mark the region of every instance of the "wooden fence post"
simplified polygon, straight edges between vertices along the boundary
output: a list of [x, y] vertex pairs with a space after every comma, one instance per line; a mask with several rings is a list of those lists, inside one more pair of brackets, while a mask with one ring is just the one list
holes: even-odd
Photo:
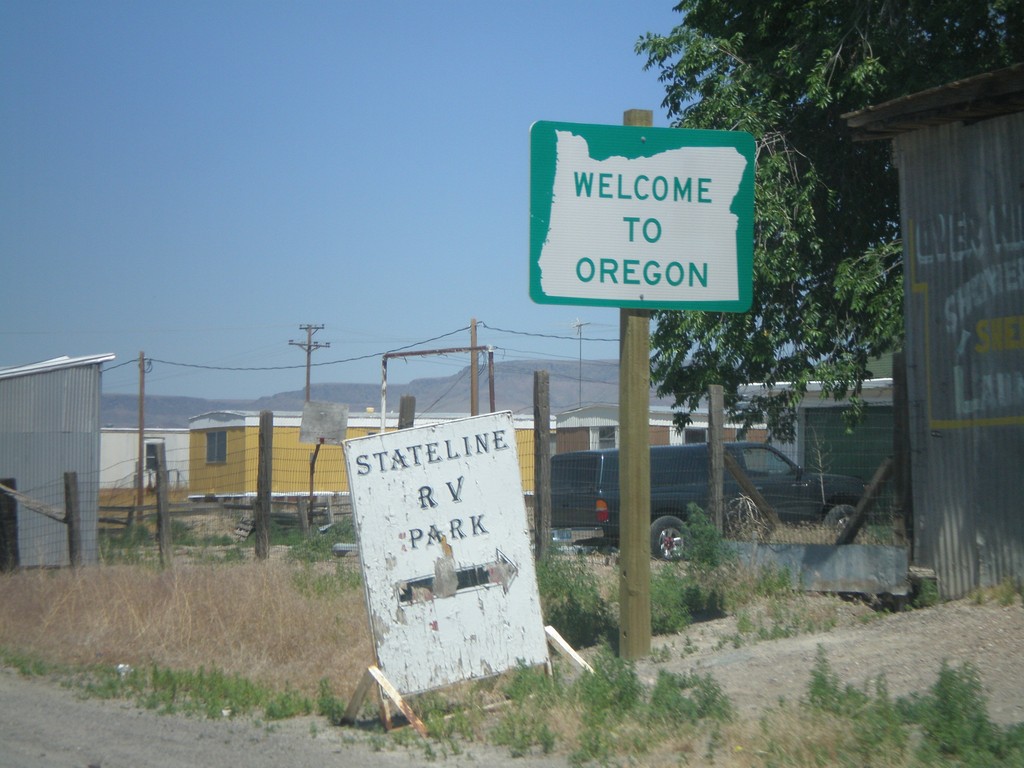
[[[313, 498], [315, 498], [312, 492], [310, 496], [304, 499], [300, 498], [296, 500], [296, 515], [300, 530], [300, 534], [304, 539], [309, 537], [311, 528], [310, 525], [314, 505]], [[313, 470], [311, 468], [311, 475]]]
[[269, 528], [272, 488], [272, 454], [273, 414], [271, 410], [260, 411], [260, 418], [258, 444], [257, 487], [254, 509], [255, 550], [257, 559], [266, 560], [269, 556]]
[[166, 464], [166, 451], [164, 442], [155, 443], [156, 453], [156, 462], [157, 532], [160, 562], [162, 567], [168, 568], [173, 566], [173, 544], [172, 539], [167, 484], [168, 486], [168, 474]]
[[845, 545], [852, 544], [866, 521], [868, 513], [876, 501], [882, 486], [890, 477], [894, 462], [892, 457], [886, 457], [875, 472], [855, 508], [854, 512], [836, 538], [835, 545]]
[[76, 472], [64, 472], [65, 522], [67, 532], [69, 559], [71, 567], [76, 568], [82, 565], [81, 520]]
[[549, 371], [537, 370], [534, 374], [534, 493], [533, 497], [534, 513], [535, 556], [537, 560], [543, 559], [550, 546], [551, 531], [550, 414]]
[[398, 430], [407, 429], [414, 427], [416, 399], [411, 395], [403, 395], [400, 399]]
[[723, 451], [722, 456], [725, 466], [736, 481], [744, 493], [751, 501], [762, 516], [766, 525], [773, 531], [780, 527], [782, 523], [773, 507], [769, 504], [732, 455]]
[[909, 407], [909, 399], [906, 376], [906, 352], [900, 351], [893, 354], [893, 413], [894, 417], [892, 485], [898, 508], [898, 533], [903, 542], [910, 542], [912, 551], [914, 530], [913, 521], [913, 502], [911, 482], [911, 453]]
[[[0, 572], [15, 571], [19, 565], [17, 499], [0, 488]], [[16, 480], [12, 478], [4, 478], [0, 480], [0, 484], [16, 491]]]
[[724, 531], [724, 394], [722, 385], [714, 384], [709, 386], [708, 429], [709, 475], [708, 511], [719, 533]]

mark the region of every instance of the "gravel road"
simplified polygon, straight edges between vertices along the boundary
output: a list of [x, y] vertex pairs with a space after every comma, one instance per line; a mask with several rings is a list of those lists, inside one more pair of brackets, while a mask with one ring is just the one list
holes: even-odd
[[[158, 714], [127, 703], [82, 698], [73, 691], [48, 680], [23, 678], [10, 669], [0, 671], [0, 767], [9, 768], [232, 768], [323, 768], [327, 766], [358, 766], [362, 768], [396, 768], [438, 763], [459, 768], [500, 765], [510, 760], [507, 749], [467, 743], [462, 754], [455, 755], [434, 741], [429, 743], [410, 737], [404, 746], [385, 736], [386, 747], [378, 749], [369, 735], [331, 726], [321, 717], [303, 717], [267, 724], [248, 719], [209, 720], [200, 718]], [[549, 768], [568, 765], [564, 760], [524, 758], [514, 760], [521, 768]]]

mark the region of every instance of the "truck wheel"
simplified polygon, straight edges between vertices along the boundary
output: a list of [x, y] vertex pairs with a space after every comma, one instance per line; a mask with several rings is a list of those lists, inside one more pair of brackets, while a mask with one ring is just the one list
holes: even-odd
[[683, 558], [683, 545], [684, 541], [683, 532], [684, 525], [680, 519], [672, 516], [663, 516], [654, 521], [651, 527], [651, 551], [654, 556], [664, 560], [677, 560]]
[[842, 530], [846, 528], [853, 519], [855, 511], [855, 507], [848, 504], [837, 504], [830, 509], [826, 514], [824, 518], [824, 522], [826, 526]]

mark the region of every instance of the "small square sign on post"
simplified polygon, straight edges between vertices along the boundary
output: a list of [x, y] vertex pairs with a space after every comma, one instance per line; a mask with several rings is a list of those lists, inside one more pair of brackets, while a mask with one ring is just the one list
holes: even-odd
[[340, 445], [345, 438], [349, 411], [348, 406], [343, 404], [310, 401], [304, 404], [300, 425], [299, 442], [305, 444], [321, 444]]
[[530, 296], [538, 303], [591, 305], [638, 309], [697, 309], [713, 311], [745, 312], [751, 304], [754, 200], [754, 143], [752, 135], [743, 132], [539, 122], [530, 131]]
[[348, 440], [344, 447], [368, 609], [378, 666], [401, 694], [418, 693], [461, 681], [494, 675], [523, 664], [535, 665], [547, 662], [547, 641], [542, 619], [511, 412], [503, 412]]

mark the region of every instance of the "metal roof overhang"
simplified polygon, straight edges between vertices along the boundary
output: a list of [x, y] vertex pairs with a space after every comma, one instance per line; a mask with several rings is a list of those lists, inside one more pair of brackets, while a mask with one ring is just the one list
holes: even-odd
[[941, 86], [905, 96], [857, 111], [841, 115], [858, 141], [889, 139], [904, 133], [928, 127], [957, 122], [971, 123], [1024, 110], [1024, 62], [1003, 69], [952, 82]]
[[19, 366], [0, 368], [0, 379], [5, 379], [62, 369], [91, 365], [101, 364], [115, 359], [115, 355], [111, 353], [76, 357], [63, 356], [40, 362]]

